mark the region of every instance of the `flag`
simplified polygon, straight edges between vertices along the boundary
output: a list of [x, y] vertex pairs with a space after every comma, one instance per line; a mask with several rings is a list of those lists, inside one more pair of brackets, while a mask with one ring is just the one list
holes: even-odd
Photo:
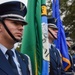
[[46, 0], [42, 0], [42, 2], [45, 2], [45, 3], [42, 3], [42, 17], [41, 15], [42, 23], [42, 38], [43, 52], [43, 57], [42, 70], [42, 75], [49, 75], [50, 70], [49, 67], [50, 57], [49, 59], [50, 55], [49, 52], [49, 48], [48, 35], [48, 30], [47, 17], [47, 12], [46, 5], [45, 4], [46, 2], [44, 1]]
[[67, 44], [66, 43], [65, 34], [62, 22], [60, 17], [60, 13], [59, 10], [60, 12], [59, 7], [59, 0], [53, 0], [52, 5], [52, 12], [53, 10], [52, 16], [56, 18], [57, 20], [57, 24], [56, 24], [58, 28], [58, 36], [57, 40], [55, 40], [56, 47], [59, 49], [62, 55], [63, 62], [63, 66], [66, 72], [70, 67], [71, 66], [70, 62], [68, 52]]
[[[42, 75], [42, 69], [43, 55], [43, 51], [42, 48], [43, 50], [42, 37], [42, 27], [41, 23], [42, 25], [41, 21], [42, 23], [42, 18], [41, 17], [42, 13], [41, 10], [43, 9], [44, 10], [42, 7], [42, 6], [45, 2], [45, 0], [28, 0], [27, 9], [26, 21], [28, 22], [28, 25], [24, 27], [23, 37], [22, 41], [21, 52], [25, 54], [29, 55], [30, 59], [31, 59], [32, 71], [32, 75]], [[46, 20], [45, 18], [44, 22]]]

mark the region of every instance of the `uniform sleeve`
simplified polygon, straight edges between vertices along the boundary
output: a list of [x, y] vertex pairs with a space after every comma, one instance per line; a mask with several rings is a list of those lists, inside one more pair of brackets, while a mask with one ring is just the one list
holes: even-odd
[[60, 56], [60, 60], [61, 66], [61, 75], [66, 75], [66, 73], [63, 67], [62, 60], [62, 56], [59, 50], [57, 49]]
[[28, 66], [30, 73], [30, 75], [32, 75], [32, 70], [30, 58], [27, 54], [25, 54], [28, 58]]

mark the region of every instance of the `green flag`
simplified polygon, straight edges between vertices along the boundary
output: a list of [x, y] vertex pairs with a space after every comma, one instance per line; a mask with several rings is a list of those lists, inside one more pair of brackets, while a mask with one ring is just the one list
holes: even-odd
[[42, 67], [42, 36], [41, 21], [41, 0], [28, 0], [27, 13], [26, 20], [28, 23], [28, 25], [24, 27], [24, 33], [22, 42], [21, 51], [22, 53], [27, 54], [30, 56], [32, 67], [32, 71], [33, 75], [41, 75]]

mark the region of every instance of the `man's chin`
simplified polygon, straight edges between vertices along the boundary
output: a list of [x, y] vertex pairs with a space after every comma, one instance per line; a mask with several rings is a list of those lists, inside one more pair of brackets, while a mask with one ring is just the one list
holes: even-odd
[[54, 38], [57, 39], [57, 37]]
[[57, 39], [56, 35], [55, 38], [56, 39]]
[[20, 39], [16, 38], [16, 42], [21, 42], [22, 39]]

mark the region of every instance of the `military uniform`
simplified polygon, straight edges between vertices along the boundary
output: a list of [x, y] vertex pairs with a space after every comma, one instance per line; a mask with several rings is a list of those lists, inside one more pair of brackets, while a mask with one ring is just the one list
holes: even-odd
[[[30, 61], [28, 56], [20, 53], [16, 50], [14, 48], [14, 44], [17, 42], [21, 41], [23, 24], [24, 25], [28, 24], [26, 23], [28, 22], [25, 22], [24, 18], [27, 12], [27, 10], [25, 4], [19, 1], [7, 1], [9, 2], [5, 2], [1, 4], [0, 5], [0, 37], [1, 35], [0, 40], [0, 75], [32, 75], [31, 69], [30, 66]], [[18, 35], [15, 36], [16, 30], [18, 34], [19, 33], [20, 35], [20, 39], [16, 38], [16, 36], [18, 37], [19, 37]], [[12, 33], [13, 32], [13, 28], [14, 30], [15, 33]], [[9, 26], [8, 28], [8, 24], [10, 24]], [[12, 30], [9, 29], [11, 29], [12, 27]], [[3, 32], [5, 31], [6, 33]], [[14, 25], [14, 29], [13, 27]], [[18, 28], [19, 26], [19, 30]], [[7, 34], [8, 32], [8, 36]], [[9, 37], [10, 35], [10, 39]], [[10, 42], [7, 42], [8, 41]]]
[[73, 70], [74, 72], [73, 67], [73, 59], [70, 53], [69, 54], [69, 55], [71, 66], [66, 72], [66, 75], [74, 75], [74, 73]]
[[[75, 73], [75, 53], [72, 55], [73, 61], [73, 70]], [[72, 45], [72, 50], [75, 52], [75, 44]]]
[[[15, 75], [12, 70], [11, 67], [8, 62], [1, 50], [0, 51], [0, 75]], [[20, 64], [21, 70], [22, 75], [30, 75], [30, 73], [28, 65], [29, 65], [28, 58], [26, 55], [21, 54], [16, 51], [16, 53], [18, 60]], [[5, 63], [4, 64], [4, 62], [5, 62]]]
[[66, 41], [68, 48], [69, 53], [68, 51], [68, 53], [71, 65], [69, 69], [66, 71], [66, 75], [73, 75], [73, 59], [71, 53], [72, 49], [71, 51], [71, 46], [73, 42], [73, 41], [69, 36], [69, 32], [65, 32], [66, 40]]
[[[65, 75], [65, 72], [62, 65], [62, 58], [61, 58], [59, 50], [57, 50], [55, 46], [52, 44], [55, 39], [57, 39], [58, 26], [57, 28], [56, 23], [56, 19], [54, 18], [50, 18], [49, 16], [48, 21], [48, 30], [49, 34], [48, 35], [50, 46], [49, 53], [50, 51], [50, 71], [49, 75]], [[55, 36], [55, 34], [56, 34], [56, 35]]]
[[73, 70], [75, 74], [75, 54], [72, 56], [73, 60]]
[[61, 59], [59, 51], [54, 47], [52, 46], [50, 50], [50, 75], [65, 75], [65, 73], [63, 69], [62, 63], [62, 59]]

